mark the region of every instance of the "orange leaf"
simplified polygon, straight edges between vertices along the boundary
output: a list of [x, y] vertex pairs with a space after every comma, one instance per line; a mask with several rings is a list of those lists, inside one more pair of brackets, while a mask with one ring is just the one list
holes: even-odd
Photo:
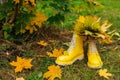
[[101, 27], [101, 31], [104, 32], [106, 32], [108, 28], [111, 28], [109, 27], [113, 24], [108, 24], [108, 23], [107, 19], [106, 21], [104, 21]]
[[58, 51], [58, 49], [54, 49], [52, 52], [51, 54], [51, 52], [47, 52], [47, 55], [49, 55], [49, 57], [58, 57], [62, 55], [63, 53], [63, 49], [61, 47]]
[[16, 72], [21, 72], [24, 68], [27, 69], [31, 69], [32, 65], [31, 64], [32, 59], [27, 59], [23, 58], [22, 60], [22, 58], [17, 56], [17, 61], [16, 62], [14, 61], [10, 62], [10, 65], [15, 66], [16, 66], [15, 71]]
[[52, 65], [48, 67], [49, 72], [48, 70], [45, 74], [44, 72], [43, 78], [45, 78], [49, 80], [54, 80], [57, 76], [57, 78], [61, 78], [61, 72], [62, 74], [60, 67], [61, 66], [58, 66]]
[[43, 46], [45, 46], [49, 45], [44, 41], [42, 40], [36, 43]]

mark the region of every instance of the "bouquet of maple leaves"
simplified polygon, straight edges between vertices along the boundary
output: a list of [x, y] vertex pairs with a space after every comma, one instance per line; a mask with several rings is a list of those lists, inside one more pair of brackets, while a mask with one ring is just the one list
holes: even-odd
[[90, 38], [91, 39], [92, 38], [96, 39], [100, 42], [111, 43], [112, 41], [110, 35], [107, 34], [108, 28], [111, 28], [109, 27], [113, 24], [108, 24], [108, 21], [107, 20], [102, 23], [100, 22], [101, 18], [99, 18], [96, 16], [87, 16], [83, 17], [85, 16], [80, 16], [77, 21], [74, 27], [74, 32], [80, 35], [86, 36]]

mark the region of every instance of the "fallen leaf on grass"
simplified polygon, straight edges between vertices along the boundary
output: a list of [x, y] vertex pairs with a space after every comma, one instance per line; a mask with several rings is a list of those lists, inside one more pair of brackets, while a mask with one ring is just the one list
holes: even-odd
[[42, 40], [36, 43], [43, 46], [45, 46], [49, 45], [44, 41]]
[[100, 76], [105, 77], [103, 78], [109, 79], [110, 75], [111, 76], [113, 75], [111, 73], [107, 73], [107, 69], [100, 69], [98, 72]]
[[51, 54], [51, 52], [47, 52], [47, 55], [50, 57], [58, 57], [62, 55], [63, 53], [63, 48], [58, 49], [60, 50], [56, 49], [54, 49]]
[[26, 80], [22, 77], [18, 78], [15, 79], [17, 80]]
[[17, 56], [17, 61], [16, 62], [14, 61], [10, 62], [10, 65], [15, 66], [16, 66], [15, 71], [16, 72], [20, 72], [24, 69], [31, 69], [32, 65], [31, 64], [32, 59], [28, 59], [22, 58]]
[[49, 80], [54, 80], [56, 78], [61, 78], [61, 72], [62, 74], [60, 67], [61, 66], [50, 65], [52, 66], [48, 66], [48, 68], [49, 72], [48, 70], [45, 74], [44, 72], [43, 78], [45, 78]]

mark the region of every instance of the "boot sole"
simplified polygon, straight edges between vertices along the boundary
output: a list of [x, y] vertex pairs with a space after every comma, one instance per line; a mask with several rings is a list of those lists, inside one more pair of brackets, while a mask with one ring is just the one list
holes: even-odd
[[84, 59], [84, 56], [80, 57], [79, 57], [70, 62], [63, 62], [63, 63], [55, 61], [57, 62], [55, 63], [61, 66], [64, 66], [73, 64], [75, 61]]
[[97, 69], [102, 68], [103, 64], [103, 61], [102, 63], [100, 56], [99, 58], [99, 54], [95, 54], [97, 55], [97, 59], [98, 59], [101, 65], [96, 66], [92, 66], [96, 64], [91, 64], [90, 65], [89, 60], [87, 64], [89, 68]]
[[102, 68], [103, 64], [99, 66], [90, 66], [87, 62], [88, 67], [90, 68], [97, 69]]

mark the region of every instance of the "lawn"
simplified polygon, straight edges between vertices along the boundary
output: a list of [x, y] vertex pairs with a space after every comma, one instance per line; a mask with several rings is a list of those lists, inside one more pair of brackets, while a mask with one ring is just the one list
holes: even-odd
[[[15, 80], [16, 77], [23, 77], [27, 80], [46, 80], [42, 78], [43, 74], [47, 71], [48, 66], [52, 65], [56, 65], [55, 63], [55, 59], [57, 58], [51, 58], [45, 54], [47, 53], [45, 52], [51, 51], [55, 48], [59, 49], [59, 48], [63, 47], [65, 51], [68, 47], [68, 42], [70, 42], [72, 34], [71, 31], [67, 30], [61, 30], [55, 29], [57, 30], [53, 30], [50, 28], [45, 28], [43, 31], [34, 36], [34, 35], [28, 38], [27, 39], [26, 37], [27, 41], [21, 42], [14, 42], [14, 43], [7, 41], [3, 39], [0, 39], [0, 80]], [[101, 44], [97, 45], [101, 58], [103, 62], [103, 69], [107, 69], [108, 71], [109, 72], [113, 74], [113, 76], [108, 79], [111, 80], [120, 80], [120, 40], [116, 40], [111, 44]], [[61, 80], [107, 80], [102, 77], [99, 76], [98, 71], [100, 69], [92, 69], [87, 66], [87, 57], [84, 58], [84, 59], [80, 61], [76, 61], [74, 64], [67, 66], [61, 66], [62, 73], [62, 77]], [[113, 24], [112, 25], [111, 30], [115, 29], [115, 30], [120, 32], [119, 30], [120, 28], [120, 0], [96, 0], [99, 2], [104, 5], [104, 9], [100, 12], [94, 14], [100, 17], [104, 20], [108, 19], [109, 22]], [[13, 68], [10, 64], [11, 61], [16, 60], [16, 56], [20, 56], [25, 58], [25, 57], [34, 59], [32, 61], [33, 66], [31, 70], [24, 70], [20, 73], [15, 73], [14, 70], [14, 66]], [[45, 40], [48, 44], [49, 45], [45, 47], [37, 44], [35, 43], [40, 40]], [[49, 40], [51, 40], [56, 40], [53, 42]], [[55, 79], [58, 80], [60, 79]]]

